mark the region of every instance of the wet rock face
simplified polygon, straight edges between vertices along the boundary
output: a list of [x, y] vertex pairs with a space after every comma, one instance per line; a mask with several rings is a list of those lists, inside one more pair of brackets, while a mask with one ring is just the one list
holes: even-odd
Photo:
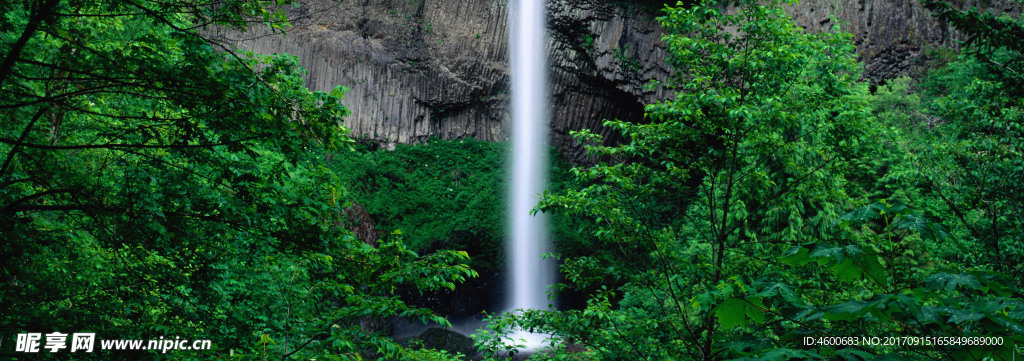
[[503, 139], [508, 122], [505, 107], [509, 85], [506, 42], [506, 5], [501, 1], [376, 0], [372, 1], [332, 0], [304, 0], [298, 9], [286, 8], [293, 25], [286, 36], [270, 35], [259, 31], [243, 34], [230, 32], [217, 34], [242, 49], [262, 53], [288, 53], [297, 56], [308, 71], [307, 84], [313, 90], [328, 90], [339, 84], [348, 87], [345, 104], [352, 112], [345, 123], [356, 137], [380, 140], [389, 145], [423, 141], [432, 136], [444, 138], [471, 137], [487, 140]]
[[851, 33], [858, 48], [860, 59], [864, 64], [864, 78], [874, 84], [880, 84], [886, 80], [904, 75], [916, 76], [924, 63], [925, 50], [930, 47], [954, 47], [958, 44], [955, 40], [957, 35], [948, 25], [931, 16], [930, 12], [922, 7], [918, 0], [857, 0], [843, 2], [809, 1], [796, 4], [787, 11], [798, 24], [811, 31], [828, 31], [836, 26], [843, 31]]
[[[965, 37], [950, 26], [936, 18], [916, 0], [854, 0], [844, 1], [804, 0], [787, 8], [787, 12], [796, 23], [808, 30], [822, 32], [838, 26], [841, 31], [851, 33], [858, 50], [860, 61], [864, 63], [863, 77], [874, 85], [884, 84], [885, 80], [903, 76], [917, 77], [927, 64], [930, 49], [945, 48], [957, 49]], [[998, 0], [962, 0], [950, 2], [963, 9], [975, 8], [996, 13], [1019, 14], [1021, 9], [1012, 5], [1012, 1]]]
[[559, 145], [570, 160], [579, 161], [585, 158], [585, 152], [570, 135], [571, 130], [590, 129], [615, 141], [618, 137], [600, 124], [607, 119], [643, 121], [644, 105], [667, 97], [671, 93], [644, 87], [652, 79], [667, 79], [673, 70], [666, 62], [667, 50], [660, 40], [661, 32], [654, 6], [637, 3], [620, 3], [586, 0], [550, 0], [548, 4], [549, 28], [549, 55], [552, 108], [551, 113], [551, 135], [553, 144]]
[[[299, 9], [286, 8], [294, 27], [284, 36], [255, 30], [246, 34], [209, 29], [210, 33], [242, 49], [264, 54], [285, 53], [296, 55], [308, 71], [307, 84], [313, 90], [328, 90], [339, 84], [349, 88], [344, 104], [353, 112], [344, 122], [354, 137], [378, 141], [390, 148], [399, 143], [423, 142], [431, 137], [448, 138], [470, 137], [493, 141], [506, 140], [510, 127], [507, 19], [509, 8], [506, 0], [387, 0], [361, 1], [303, 0]], [[551, 34], [547, 41], [551, 68], [552, 136], [555, 145], [576, 144], [567, 133], [584, 128], [600, 129], [603, 119], [642, 119], [643, 104], [658, 98], [655, 92], [642, 90], [646, 80], [669, 74], [654, 12], [639, 6], [588, 0], [554, 0], [548, 4]], [[584, 155], [579, 146], [565, 149], [572, 159]]]
[[[510, 119], [507, 29], [508, 1], [502, 0], [302, 0], [299, 9], [287, 8], [294, 26], [285, 37], [257, 31], [243, 34], [222, 32], [216, 34], [243, 49], [261, 53], [289, 53], [297, 56], [309, 72], [308, 85], [315, 90], [328, 90], [339, 84], [350, 88], [345, 103], [352, 111], [345, 124], [357, 138], [376, 140], [391, 148], [396, 143], [419, 143], [432, 137], [447, 138], [471, 137], [491, 141], [507, 139]], [[573, 160], [583, 160], [583, 153], [568, 134], [571, 130], [592, 129], [601, 134], [611, 135], [600, 125], [605, 119], [643, 120], [643, 104], [664, 98], [668, 94], [643, 88], [649, 79], [666, 79], [670, 72], [656, 19], [661, 1], [548, 0], [551, 95], [551, 139]], [[865, 68], [865, 78], [876, 84], [900, 75], [916, 75], [929, 47], [956, 46], [959, 35], [935, 19], [915, 0], [805, 0], [786, 9], [798, 24], [812, 31], [826, 31], [838, 22], [843, 30], [852, 33]], [[984, 7], [1006, 12], [1005, 0], [988, 0]], [[980, 5], [969, 2], [964, 7]]]

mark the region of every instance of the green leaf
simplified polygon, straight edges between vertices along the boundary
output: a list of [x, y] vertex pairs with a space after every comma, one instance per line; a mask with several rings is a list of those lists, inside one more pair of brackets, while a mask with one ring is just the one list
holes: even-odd
[[899, 229], [909, 229], [919, 232], [923, 238], [932, 239], [938, 241], [944, 240], [949, 236], [945, 229], [941, 224], [930, 221], [922, 217], [912, 214], [901, 215], [895, 226]]
[[[786, 284], [779, 282], [769, 282], [766, 287], [763, 287], [762, 291], [758, 293], [759, 296], [767, 298], [773, 297], [777, 295], [781, 297], [785, 301], [789, 303], [798, 304], [802, 302], [798, 295], [794, 291], [792, 287]], [[758, 284], [755, 286], [765, 286], [762, 284]]]
[[876, 219], [887, 209], [886, 205], [879, 202], [874, 202], [865, 206], [840, 216], [835, 223], [848, 224], [860, 224], [864, 222]]
[[845, 257], [846, 247], [834, 246], [820, 244], [816, 244], [813, 250], [810, 252], [809, 257], [814, 258], [818, 258], [819, 265], [822, 265], [834, 262], [843, 262]]
[[946, 272], [938, 272], [926, 278], [926, 286], [929, 288], [934, 290], [943, 289], [947, 291], [951, 291], [961, 286], [968, 289], [978, 289], [982, 285], [975, 276], [968, 274], [957, 274]]
[[793, 246], [784, 253], [784, 257], [780, 261], [784, 263], [793, 266], [803, 266], [811, 261], [810, 252], [808, 248], [801, 246]]
[[836, 276], [839, 281], [851, 283], [860, 280], [863, 273], [860, 267], [854, 263], [854, 259], [847, 258], [829, 268]]
[[729, 330], [741, 325], [745, 324], [745, 317], [747, 313], [747, 302], [741, 299], [730, 298], [717, 305], [714, 311], [715, 315], [718, 319], [721, 328], [725, 330]]
[[753, 297], [747, 299], [746, 312], [746, 316], [755, 324], [759, 324], [764, 323], [765, 319], [765, 312], [766, 308], [761, 298], [762, 297]]
[[850, 321], [861, 317], [866, 311], [864, 306], [868, 303], [864, 301], [849, 301], [837, 305], [826, 307], [824, 310], [824, 317], [829, 320], [836, 321]]
[[950, 313], [950, 318], [949, 316], [948, 322], [956, 323], [960, 323], [966, 321], [976, 321], [982, 319], [984, 316], [984, 314], [970, 310], [958, 310]]

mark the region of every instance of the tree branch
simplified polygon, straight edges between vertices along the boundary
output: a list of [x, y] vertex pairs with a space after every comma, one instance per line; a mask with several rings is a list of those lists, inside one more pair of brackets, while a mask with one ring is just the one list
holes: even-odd
[[[24, 142], [24, 141], [32, 128], [39, 118], [45, 113], [46, 109], [44, 108], [40, 108], [23, 131], [19, 138], [16, 142]], [[20, 146], [15, 145], [15, 146], [8, 154], [2, 166], [0, 166], [0, 177], [2, 177], [6, 172], [12, 160], [16, 153], [20, 150]]]
[[27, 25], [25, 29], [6, 55], [2, 63], [0, 63], [0, 84], [2, 84], [10, 74], [16, 59], [18, 58], [29, 40], [33, 37], [43, 22], [49, 21], [53, 17], [56, 8], [60, 0], [45, 0], [39, 3], [39, 8], [31, 14]]

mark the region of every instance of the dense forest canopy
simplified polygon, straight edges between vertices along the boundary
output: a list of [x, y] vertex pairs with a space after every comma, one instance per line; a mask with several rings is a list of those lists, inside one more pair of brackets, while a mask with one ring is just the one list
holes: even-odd
[[861, 79], [849, 35], [838, 31], [812, 35], [795, 26], [776, 1], [726, 1], [735, 8], [727, 14], [716, 0], [666, 7], [661, 20], [675, 76], [658, 84], [675, 90], [676, 97], [646, 106], [647, 123], [608, 121], [629, 141], [619, 146], [600, 146], [601, 137], [584, 130], [576, 134], [596, 154], [614, 161], [575, 169], [582, 188], [548, 194], [538, 207], [545, 211], [570, 214], [596, 222], [593, 253], [563, 255], [564, 287], [590, 291], [584, 309], [527, 312], [498, 319], [482, 344], [493, 356], [508, 353], [506, 327], [538, 330], [558, 336], [554, 351], [541, 356], [553, 359], [719, 360], [725, 359], [764, 360], [793, 359], [866, 360], [899, 359], [1011, 360], [1018, 355], [1024, 335], [1022, 201], [1024, 135], [1021, 131], [1021, 20], [961, 9], [940, 1], [924, 1], [924, 6], [971, 37], [964, 52], [936, 67], [913, 87], [908, 79], [894, 79], [873, 94]]
[[[376, 331], [359, 327], [360, 318], [399, 315], [440, 320], [429, 311], [406, 306], [395, 295], [396, 287], [446, 288], [474, 273], [464, 265], [465, 253], [452, 251], [421, 257], [394, 241], [374, 247], [358, 240], [343, 228], [347, 192], [333, 171], [325, 167], [324, 155], [347, 149], [348, 138], [339, 121], [349, 112], [341, 103], [345, 88], [326, 93], [306, 90], [294, 56], [260, 56], [233, 51], [203, 37], [198, 30], [211, 24], [241, 29], [262, 24], [278, 30], [288, 26], [282, 12], [261, 1], [198, 2], [180, 1], [46, 1], [4, 2], [0, 106], [3, 110], [0, 138], [0, 226], [3, 273], [0, 327], [5, 332], [93, 332], [103, 339], [155, 339], [161, 336], [214, 340], [214, 350], [176, 353], [175, 358], [205, 359], [230, 356], [258, 358], [317, 357], [352, 358], [361, 353], [395, 356], [407, 351]], [[100, 358], [138, 359], [138, 352], [101, 352], [91, 355]], [[15, 355], [5, 341], [3, 354]]]
[[[534, 359], [608, 360], [873, 360], [906, 359], [1013, 360], [1024, 344], [1024, 109], [1024, 22], [930, 0], [924, 6], [969, 37], [961, 52], [937, 57], [920, 79], [892, 79], [873, 91], [862, 79], [850, 36], [840, 28], [821, 34], [803, 32], [782, 10], [784, 2], [704, 0], [664, 7], [660, 19], [674, 75], [651, 85], [670, 89], [675, 96], [646, 106], [644, 122], [607, 121], [625, 140], [615, 145], [584, 129], [575, 134], [602, 163], [569, 169], [563, 162], [555, 165], [556, 183], [537, 208], [555, 214], [564, 282], [555, 289], [583, 296], [577, 307], [497, 316], [476, 337], [482, 358], [500, 358], [516, 352], [513, 328], [550, 333], [556, 342]], [[244, 53], [202, 35], [205, 27], [288, 29], [287, 1], [38, 0], [0, 3], [0, 280], [0, 356], [30, 360], [40, 355], [15, 349], [15, 338], [25, 333], [95, 333], [98, 339], [210, 339], [210, 350], [41, 352], [58, 359], [463, 359], [466, 355], [394, 341], [386, 324], [395, 317], [449, 324], [431, 310], [411, 305], [398, 296], [454, 288], [478, 273], [468, 267], [497, 268], [500, 262], [503, 145], [461, 139], [381, 151], [352, 140], [340, 123], [347, 116], [342, 85], [329, 92], [309, 91], [295, 57]], [[387, 231], [362, 241], [351, 232], [354, 199]]]

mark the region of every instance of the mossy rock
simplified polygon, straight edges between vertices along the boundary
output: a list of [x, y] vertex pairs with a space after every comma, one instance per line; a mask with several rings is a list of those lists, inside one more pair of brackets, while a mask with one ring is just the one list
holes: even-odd
[[430, 328], [411, 340], [418, 341], [423, 348], [428, 348], [448, 351], [452, 353], [460, 353], [464, 355], [472, 355], [476, 353], [473, 339], [467, 336], [454, 331], [442, 328]]

